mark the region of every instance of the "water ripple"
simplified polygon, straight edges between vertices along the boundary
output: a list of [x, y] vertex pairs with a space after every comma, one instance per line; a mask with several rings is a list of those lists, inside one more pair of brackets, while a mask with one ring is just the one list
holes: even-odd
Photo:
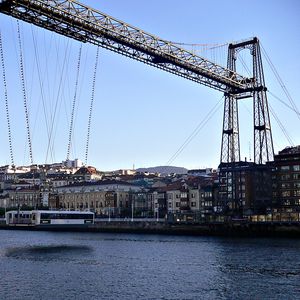
[[257, 268], [257, 266], [253, 267], [245, 266], [239, 266], [228, 264], [226, 264], [221, 268], [223, 272], [233, 272], [252, 273], [262, 275], [281, 276], [285, 277], [292, 276], [300, 276], [300, 270], [283, 269], [267, 268]]

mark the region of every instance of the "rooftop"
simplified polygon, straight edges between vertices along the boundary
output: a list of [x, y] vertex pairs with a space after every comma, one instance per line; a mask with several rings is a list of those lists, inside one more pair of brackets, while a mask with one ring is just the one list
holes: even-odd
[[280, 151], [279, 150], [279, 155], [294, 154], [300, 154], [300, 145], [293, 147], [287, 147], [284, 149]]

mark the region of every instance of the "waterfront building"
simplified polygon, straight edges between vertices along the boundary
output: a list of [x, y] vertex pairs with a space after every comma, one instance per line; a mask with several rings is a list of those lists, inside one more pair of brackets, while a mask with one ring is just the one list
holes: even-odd
[[9, 195], [7, 194], [3, 194], [5, 195], [0, 195], [0, 208], [4, 208], [5, 209], [9, 207]]
[[200, 211], [201, 207], [201, 194], [202, 196], [201, 190], [200, 190], [197, 188], [191, 188], [189, 189], [188, 190], [188, 195], [190, 206], [190, 210], [193, 212]]
[[279, 152], [274, 158], [273, 168], [272, 169], [272, 192], [273, 190], [272, 199], [272, 205], [273, 219], [278, 220], [283, 220], [287, 221], [292, 220], [299, 220], [300, 206], [300, 145], [295, 147], [288, 147]]
[[181, 214], [193, 214], [197, 213], [201, 218], [205, 218], [209, 215], [212, 215], [215, 203], [214, 198], [214, 188], [213, 181], [209, 178], [190, 177], [185, 180], [180, 180], [167, 186], [163, 188], [160, 188], [160, 192], [165, 191], [166, 197], [167, 211], [168, 215], [171, 214], [176, 214], [177, 216]]
[[157, 217], [157, 218], [161, 217], [165, 217], [167, 213], [167, 197], [165, 187], [160, 187], [162, 188], [154, 188], [156, 189], [152, 192], [153, 202], [153, 215]]
[[119, 172], [101, 181], [96, 179], [102, 178], [103, 174], [92, 167], [81, 167], [75, 171], [67, 168], [63, 163], [17, 167], [6, 166], [0, 167], [0, 207], [4, 208], [23, 207], [38, 207], [42, 206], [52, 209], [87, 210], [94, 211], [98, 216], [135, 217], [158, 217], [162, 218], [171, 214], [178, 216], [183, 215], [197, 215], [198, 220], [216, 220], [216, 215], [233, 217], [248, 216], [252, 219], [269, 220], [288, 221], [300, 219], [300, 146], [286, 148], [275, 155], [274, 162], [270, 162], [265, 165], [257, 165], [252, 162], [237, 162], [233, 168], [235, 173], [233, 177], [226, 177], [226, 172], [222, 173], [222, 164], [220, 168], [219, 180], [216, 182], [216, 172], [212, 169], [197, 169], [183, 175], [174, 174], [162, 177], [152, 174]]
[[123, 214], [123, 212], [131, 208], [130, 196], [132, 193], [141, 192], [142, 190], [141, 186], [136, 186], [126, 182], [111, 180], [106, 181], [88, 182], [80, 182], [64, 186], [57, 187], [55, 190], [57, 194], [59, 208], [74, 210], [87, 210], [94, 211], [97, 215], [115, 216], [119, 216]]
[[185, 180], [181, 180], [167, 186], [163, 189], [166, 191], [168, 213], [179, 213], [199, 211], [201, 206], [201, 188], [197, 185], [195, 186], [192, 181]]
[[147, 190], [139, 190], [141, 191], [131, 192], [129, 195], [132, 209], [134, 213], [134, 216], [139, 217], [149, 217], [153, 214], [150, 214], [151, 209], [151, 205], [148, 200], [148, 194], [149, 194]]
[[212, 215], [214, 211], [214, 203], [215, 205], [214, 196], [213, 185], [209, 184], [210, 185], [203, 186], [199, 191], [198, 189], [200, 199], [199, 204], [199, 209], [202, 218], [205, 218]]
[[269, 164], [264, 165], [260, 165], [250, 162], [244, 161], [246, 162], [238, 162], [230, 165], [224, 163], [220, 165], [219, 182], [219, 190], [218, 203], [215, 211], [220, 214], [239, 217], [247, 215], [260, 214], [265, 214], [270, 208], [272, 204], [271, 202], [272, 196], [271, 171], [272, 169]]
[[23, 207], [27, 207], [36, 208], [41, 206], [41, 199], [40, 190], [39, 186], [33, 186], [29, 187], [21, 188], [19, 187], [15, 189], [7, 189], [6, 192], [8, 196], [7, 207], [18, 207], [22, 208]]

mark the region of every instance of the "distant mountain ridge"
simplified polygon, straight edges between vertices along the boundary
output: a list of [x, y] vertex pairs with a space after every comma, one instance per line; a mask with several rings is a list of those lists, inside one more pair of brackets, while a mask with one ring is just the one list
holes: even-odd
[[179, 174], [187, 174], [188, 170], [188, 169], [182, 167], [170, 166], [155, 166], [157, 167], [140, 168], [136, 169], [136, 171], [141, 172], [157, 173], [166, 174], [174, 173]]

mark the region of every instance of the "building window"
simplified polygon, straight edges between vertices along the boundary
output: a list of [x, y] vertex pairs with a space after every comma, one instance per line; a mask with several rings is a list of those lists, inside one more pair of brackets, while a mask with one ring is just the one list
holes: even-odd
[[300, 179], [300, 174], [293, 174], [293, 179]]
[[282, 197], [289, 197], [290, 195], [290, 191], [286, 191], [282, 192]]
[[172, 202], [169, 202], [168, 206], [169, 204], [169, 208], [172, 208]]
[[176, 207], [180, 207], [180, 202], [176, 202]]
[[191, 202], [191, 206], [194, 207], [196, 207], [196, 202]]
[[300, 190], [295, 190], [294, 192], [294, 196], [300, 196]]
[[[286, 175], [281, 175], [281, 180], [286, 180], [290, 179], [290, 175], [288, 174], [284, 174]], [[294, 176], [297, 175], [299, 174], [294, 174]], [[299, 176], [299, 178], [300, 178], [300, 177]]]
[[293, 167], [293, 171], [300, 171], [300, 165], [294, 165]]
[[239, 197], [241, 198], [245, 198], [245, 193], [239, 193]]
[[205, 192], [204, 197], [207, 198], [211, 198], [212, 197], [212, 193], [210, 192]]
[[288, 166], [281, 166], [281, 170], [284, 171], [289, 171], [290, 167]]

